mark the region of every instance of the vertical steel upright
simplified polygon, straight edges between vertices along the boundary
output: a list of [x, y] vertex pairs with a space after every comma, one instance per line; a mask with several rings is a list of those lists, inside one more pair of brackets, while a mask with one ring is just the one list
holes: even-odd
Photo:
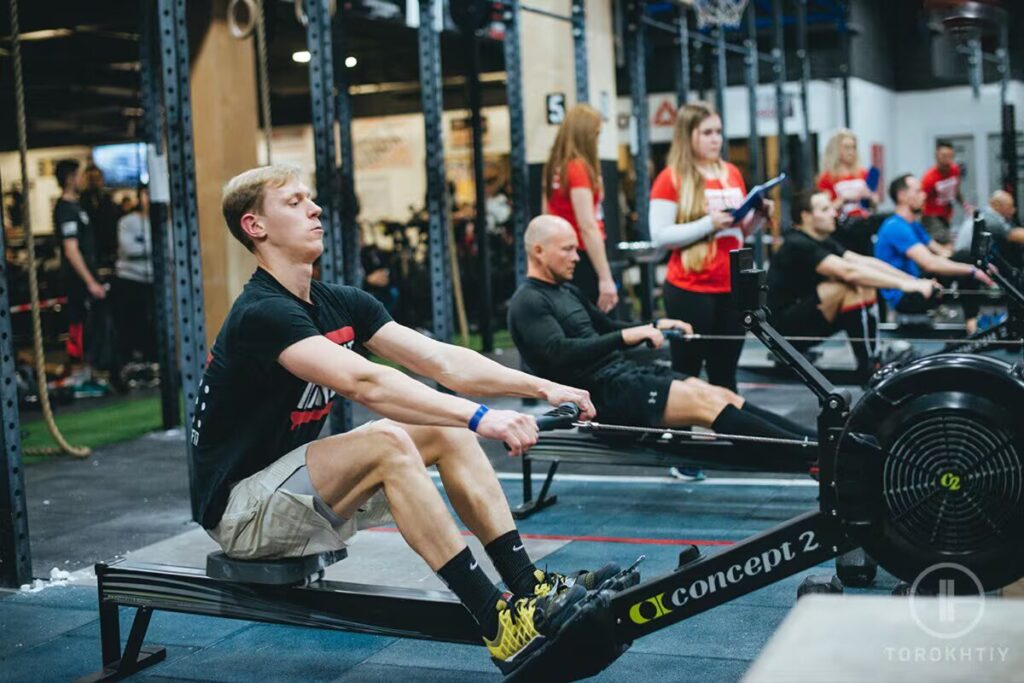
[[428, 246], [432, 310], [432, 332], [437, 339], [448, 341], [452, 335], [451, 294], [449, 288], [451, 281], [448, 247], [448, 213], [442, 126], [442, 90], [440, 36], [434, 25], [440, 0], [419, 0], [418, 52], [421, 95], [425, 129], [428, 226]]
[[340, 3], [337, 8], [337, 16], [332, 22], [333, 65], [337, 66], [334, 77], [334, 85], [336, 89], [335, 109], [338, 125], [340, 155], [341, 215], [341, 247], [344, 281], [351, 285], [359, 285], [359, 244], [358, 205], [355, 186], [352, 128], [353, 114], [349, 92], [349, 74], [344, 62], [348, 54], [347, 3]]
[[[17, 382], [6, 381], [0, 384], [0, 418], [4, 422], [0, 431], [0, 446], [3, 450], [3, 467], [0, 471], [0, 586], [15, 587], [30, 582], [32, 577], [31, 556], [20, 438], [20, 423], [18, 411]], [[0, 264], [0, 372], [5, 379], [15, 377], [15, 365], [12, 343], [13, 337], [9, 312], [10, 304], [7, 287], [7, 263], [5, 258]], [[0, 252], [5, 253], [5, 231], [0, 230]]]
[[571, 0], [571, 22], [573, 42], [575, 87], [577, 103], [586, 103], [590, 102], [589, 89], [588, 66], [586, 35], [585, 0]]
[[728, 161], [729, 153], [728, 132], [725, 126], [725, 93], [727, 86], [727, 55], [725, 29], [724, 25], [718, 25], [714, 30], [715, 48], [714, 46], [715, 58], [714, 80], [715, 98], [715, 106], [722, 122], [723, 130], [723, 142], [721, 150], [721, 157]]
[[[347, 248], [346, 237], [350, 243], [358, 238], [354, 217], [353, 186], [341, 181], [337, 159], [335, 76], [335, 45], [328, 0], [304, 0], [307, 46], [310, 53], [309, 69], [316, 177], [317, 201], [323, 211], [321, 221], [324, 226], [324, 249], [321, 259], [321, 281], [332, 284], [353, 283], [357, 268], [358, 248]], [[352, 429], [353, 420], [351, 404], [338, 396], [332, 408], [330, 418], [330, 428], [333, 433], [342, 433]], [[348, 132], [347, 150], [351, 156], [351, 112], [348, 111], [348, 131], [342, 126], [342, 152], [346, 150], [345, 133]], [[347, 80], [342, 72], [343, 85], [339, 85], [338, 102], [344, 97], [347, 103]], [[340, 173], [352, 173], [351, 161]]]
[[[32, 576], [31, 556], [20, 437], [20, 423], [18, 411], [17, 383], [11, 380], [15, 375], [15, 367], [6, 263], [6, 258], [0, 264], [0, 375], [5, 379], [0, 385], [0, 418], [3, 422], [0, 434], [3, 466], [0, 470], [0, 586], [16, 587], [29, 582]], [[20, 41], [16, 39], [11, 42], [12, 64], [15, 70], [19, 147], [22, 151], [20, 155], [21, 177], [27, 181], [27, 135], [24, 108], [24, 88], [21, 82], [21, 64]], [[18, 16], [18, 0], [9, 0], [12, 35], [17, 36], [20, 31]], [[6, 254], [5, 231], [0, 229], [0, 253]], [[31, 220], [26, 219], [24, 229], [31, 230]], [[26, 218], [31, 215], [26, 202]], [[28, 196], [27, 188], [23, 188], [26, 200]]]
[[506, 75], [506, 93], [510, 122], [510, 168], [512, 196], [512, 218], [514, 231], [515, 273], [517, 286], [525, 280], [526, 260], [524, 237], [529, 217], [529, 171], [526, 152], [520, 44], [520, 17], [519, 0], [506, 0], [504, 5], [503, 20], [505, 27], [503, 46]]
[[478, 245], [478, 275], [480, 280], [478, 302], [478, 320], [483, 352], [490, 352], [494, 349], [493, 326], [492, 274], [484, 173], [483, 124], [481, 112], [480, 59], [479, 39], [476, 30], [464, 30], [467, 65], [467, 90], [471, 122], [473, 167], [475, 198], [474, 234]]
[[761, 144], [757, 123], [757, 94], [759, 63], [756, 22], [755, 6], [752, 1], [747, 7], [745, 20], [747, 33], [744, 43], [746, 52], [744, 56], [745, 68], [745, 83], [748, 99], [749, 132], [748, 141], [748, 153], [750, 170], [755, 182], [763, 182], [765, 172]]
[[[162, 426], [166, 430], [181, 424], [179, 385], [175, 356], [177, 338], [174, 317], [174, 288], [172, 245], [168, 221], [169, 213], [168, 198], [154, 195], [155, 174], [151, 172], [150, 203], [150, 222], [154, 286], [153, 290], [160, 382]], [[141, 7], [140, 56], [140, 80], [143, 114], [143, 135], [148, 145], [148, 160], [151, 168], [165, 163], [164, 146], [164, 124], [160, 99], [161, 89], [160, 57], [157, 45], [155, 8], [151, 0], [140, 0]]]
[[844, 2], [838, 2], [838, 16], [837, 25], [839, 34], [841, 55], [840, 66], [844, 127], [851, 128], [850, 73], [851, 45], [848, 21], [848, 5]]
[[[785, 127], [786, 114], [784, 85], [786, 78], [785, 47], [782, 0], [772, 0], [775, 39], [772, 54], [775, 88], [778, 154], [778, 172], [790, 173], [788, 142]], [[781, 202], [776, 214], [779, 218], [780, 224], [783, 225], [789, 215], [789, 183], [784, 183], [780, 189]]]
[[690, 44], [688, 4], [680, 2], [677, 11], [677, 39], [679, 50], [676, 77], [676, 90], [677, 106], [681, 107], [687, 103], [691, 89]]
[[[179, 363], [188, 437], [187, 442], [189, 450], [197, 443], [198, 433], [193, 426], [199, 384], [206, 358], [203, 285], [196, 196], [190, 88], [189, 50], [185, 10], [186, 0], [158, 0], [158, 20], [163, 80], [163, 100], [167, 126], [167, 149], [174, 245], [176, 297], [179, 340]], [[192, 458], [188, 457], [190, 489], [193, 493], [193, 516], [198, 519], [198, 511]]]
[[[746, 29], [744, 63], [745, 84], [747, 92], [749, 125], [748, 136], [748, 158], [750, 171], [755, 183], [764, 182], [764, 167], [757, 121], [757, 92], [760, 55], [758, 51], [755, 9], [754, 3], [750, 2], [746, 10]], [[763, 265], [764, 255], [763, 228], [753, 234], [753, 250], [755, 262], [759, 268]]]
[[344, 281], [343, 245], [341, 211], [336, 150], [334, 98], [334, 71], [330, 13], [327, 0], [304, 0], [307, 45], [310, 53], [309, 67], [316, 177], [317, 202], [323, 210], [321, 220], [325, 229], [323, 254], [321, 258], [321, 281], [338, 285]]
[[[630, 71], [630, 82], [632, 113], [632, 127], [635, 132], [635, 148], [633, 156], [635, 175], [634, 193], [637, 216], [636, 237], [641, 240], [649, 240], [650, 236], [648, 221], [649, 207], [649, 196], [651, 181], [648, 170], [649, 148], [649, 117], [647, 99], [645, 25], [645, 0], [629, 0], [627, 7], [626, 53]], [[644, 319], [652, 318], [654, 305], [653, 298], [654, 270], [652, 264], [641, 264], [641, 314]]]
[[811, 75], [811, 69], [809, 53], [807, 45], [807, 0], [797, 0], [797, 50], [796, 54], [801, 66], [800, 87], [800, 101], [802, 118], [801, 137], [801, 171], [800, 184], [805, 187], [810, 186], [813, 179], [813, 155], [811, 145], [809, 117], [809, 83]]

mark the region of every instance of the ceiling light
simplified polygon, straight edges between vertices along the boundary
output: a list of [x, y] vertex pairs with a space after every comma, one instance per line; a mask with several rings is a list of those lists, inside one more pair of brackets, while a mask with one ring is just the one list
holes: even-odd
[[311, 58], [310, 51], [297, 51], [292, 54], [292, 60], [297, 63], [308, 63]]
[[356, 57], [352, 56], [348, 56], [345, 60], [345, 66], [348, 68], [354, 68], [358, 62]]

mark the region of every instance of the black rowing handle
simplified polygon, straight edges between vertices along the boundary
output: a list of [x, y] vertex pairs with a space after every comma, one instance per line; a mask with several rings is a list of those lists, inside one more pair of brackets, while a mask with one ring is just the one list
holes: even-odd
[[557, 407], [535, 418], [540, 431], [550, 431], [558, 429], [567, 429], [572, 427], [575, 422], [579, 420], [580, 410], [576, 404], [570, 403], [563, 403]]
[[[663, 337], [669, 341], [682, 341], [686, 339], [686, 334], [680, 329], [673, 328], [671, 329], [661, 330]], [[653, 348], [654, 344], [650, 339], [645, 339], [644, 342], [648, 347]]]

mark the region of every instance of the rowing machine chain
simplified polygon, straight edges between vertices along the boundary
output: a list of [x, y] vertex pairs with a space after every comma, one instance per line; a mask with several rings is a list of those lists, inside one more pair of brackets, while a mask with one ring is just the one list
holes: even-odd
[[613, 431], [676, 436], [699, 440], [712, 441], [722, 439], [733, 441], [744, 441], [748, 442], [805, 447], [818, 447], [818, 442], [807, 437], [800, 439], [791, 439], [745, 435], [727, 434], [716, 432], [698, 432], [666, 428], [654, 428], [608, 424], [590, 421], [578, 421], [573, 423], [574, 427], [589, 431]]

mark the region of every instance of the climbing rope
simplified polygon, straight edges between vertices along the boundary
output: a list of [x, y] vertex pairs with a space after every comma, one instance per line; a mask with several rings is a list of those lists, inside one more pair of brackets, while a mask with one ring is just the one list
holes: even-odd
[[28, 199], [29, 183], [27, 168], [27, 143], [24, 89], [20, 49], [18, 0], [10, 0], [11, 30], [11, 52], [14, 71], [17, 128], [22, 186], [25, 197], [23, 218], [28, 254], [28, 266], [35, 365], [38, 395], [45, 423], [51, 436], [57, 444], [57, 448], [26, 449], [25, 453], [40, 454], [53, 454], [64, 452], [76, 457], [87, 457], [92, 453], [88, 447], [70, 445], [60, 431], [54, 419], [49, 399], [42, 336], [38, 284], [33, 232], [31, 221], [31, 203]]

